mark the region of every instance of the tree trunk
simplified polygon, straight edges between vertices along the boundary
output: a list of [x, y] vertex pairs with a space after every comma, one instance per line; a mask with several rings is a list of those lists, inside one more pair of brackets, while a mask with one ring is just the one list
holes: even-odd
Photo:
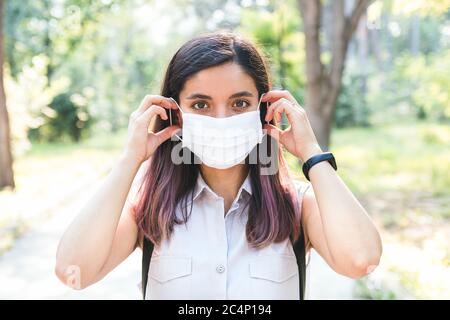
[[15, 185], [12, 164], [12, 157], [10, 141], [10, 132], [9, 119], [6, 104], [6, 98], [4, 89], [3, 74], [3, 67], [4, 53], [3, 46], [4, 42], [3, 33], [5, 0], [0, 0], [0, 190], [7, 186], [8, 186], [14, 189]]
[[330, 137], [332, 125], [334, 118], [332, 114], [325, 114], [321, 113], [319, 109], [313, 107], [307, 109], [307, 115], [313, 129], [318, 142], [321, 147], [323, 151], [327, 151], [330, 143]]
[[345, 60], [349, 43], [354, 32], [357, 26], [361, 16], [366, 10], [372, 0], [360, 0], [356, 1], [354, 7], [348, 17], [346, 13], [345, 0], [334, 0], [331, 4], [333, 27], [331, 31], [329, 42], [331, 53], [331, 61], [328, 67], [322, 63], [321, 56], [321, 45], [320, 40], [321, 18], [322, 5], [321, 0], [298, 0], [299, 7], [303, 22], [303, 30], [305, 37], [306, 65], [307, 86], [306, 91], [306, 110], [318, 142], [323, 150], [328, 150], [330, 139], [331, 130], [334, 120], [336, 102], [340, 92], [342, 84], [342, 77], [345, 66]]

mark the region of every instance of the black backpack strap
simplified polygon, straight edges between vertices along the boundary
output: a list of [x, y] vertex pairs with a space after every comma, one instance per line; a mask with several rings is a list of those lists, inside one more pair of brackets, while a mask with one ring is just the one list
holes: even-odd
[[297, 261], [299, 275], [300, 300], [305, 300], [306, 273], [306, 257], [304, 235], [302, 224], [300, 222], [300, 233], [298, 239], [293, 245], [293, 247]]
[[144, 235], [143, 247], [142, 260], [142, 281], [141, 281], [143, 298], [145, 301], [146, 290], [148, 278], [148, 274], [150, 262], [153, 250], [153, 243]]

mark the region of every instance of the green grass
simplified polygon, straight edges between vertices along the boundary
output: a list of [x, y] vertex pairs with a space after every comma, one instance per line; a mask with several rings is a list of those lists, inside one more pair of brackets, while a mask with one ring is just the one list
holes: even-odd
[[[449, 219], [450, 175], [450, 126], [425, 123], [412, 123], [410, 124], [369, 128], [360, 128], [338, 129], [333, 132], [330, 150], [335, 154], [338, 165], [338, 173], [350, 188], [358, 197], [383, 198], [394, 201], [411, 199], [417, 204], [421, 202], [435, 202], [436, 206], [426, 213], [445, 219]], [[289, 165], [297, 176], [301, 176], [301, 171], [294, 157], [287, 155]]]
[[332, 138], [333, 142], [332, 149], [340, 160], [340, 173], [357, 193], [382, 192], [392, 189], [405, 192], [419, 191], [430, 192], [435, 196], [447, 195], [450, 188], [450, 177], [448, 173], [450, 168], [450, 127], [441, 124], [418, 124], [400, 125], [367, 129], [349, 129], [335, 131]]
[[382, 284], [371, 281], [367, 278], [361, 278], [356, 281], [354, 290], [356, 296], [362, 299], [377, 300], [393, 300], [398, 299], [398, 294], [393, 290], [387, 287]]

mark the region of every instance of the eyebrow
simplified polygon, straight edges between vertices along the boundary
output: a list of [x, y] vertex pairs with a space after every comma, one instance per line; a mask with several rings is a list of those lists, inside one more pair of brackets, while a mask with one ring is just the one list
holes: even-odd
[[[194, 93], [190, 95], [185, 99], [200, 99], [211, 100], [213, 99], [209, 96], [204, 94], [198, 93]], [[255, 96], [251, 93], [247, 91], [240, 91], [242, 92], [238, 92], [230, 96], [229, 99], [235, 98], [238, 97], [251, 97]]]

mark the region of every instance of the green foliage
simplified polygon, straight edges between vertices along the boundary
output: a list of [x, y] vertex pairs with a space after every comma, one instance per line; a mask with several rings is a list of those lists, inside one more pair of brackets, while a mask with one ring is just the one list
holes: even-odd
[[45, 51], [43, 38], [45, 34], [45, 26], [42, 21], [45, 10], [45, 6], [49, 4], [48, 0], [43, 1], [36, 1], [30, 2], [25, 5], [19, 1], [6, 1], [5, 27], [5, 48], [6, 62], [9, 66], [12, 77], [16, 78], [21, 71], [22, 67], [27, 64], [35, 56]]
[[[66, 126], [67, 119], [61, 117], [51, 118], [42, 116], [53, 113], [49, 104], [56, 95], [63, 94], [66, 98], [77, 92], [88, 100], [89, 104], [83, 107], [90, 116], [99, 120], [95, 122], [96, 130], [116, 131], [127, 126], [130, 113], [138, 106], [145, 94], [158, 94], [163, 70], [181, 37], [171, 29], [165, 34], [158, 28], [148, 28], [148, 19], [158, 21], [155, 17], [161, 13], [150, 11], [152, 7], [138, 0], [126, 1], [118, 0], [95, 2], [83, 0], [45, 0], [25, 7], [16, 1], [8, 1], [6, 21], [5, 48], [13, 90], [20, 90], [23, 98], [19, 96], [20, 107], [33, 119], [20, 122], [20, 132], [26, 125], [30, 132], [29, 137], [37, 139], [57, 139], [57, 132]], [[35, 69], [34, 62], [36, 56], [47, 63], [38, 71], [45, 81], [35, 82], [22, 80], [24, 73], [31, 67]], [[46, 91], [46, 103], [33, 103], [32, 111], [28, 106], [31, 101], [36, 101], [35, 92]], [[70, 129], [64, 129], [72, 139], [84, 138], [84, 127], [79, 131]], [[14, 124], [13, 131], [17, 131], [17, 120], [13, 120]], [[179, 14], [172, 14], [173, 19], [181, 19]], [[70, 109], [70, 103], [61, 103], [66, 107]], [[16, 95], [8, 91], [7, 97]], [[16, 134], [23, 140], [23, 134]], [[142, 8], [143, 14], [136, 8]], [[60, 119], [62, 124], [56, 124]]]
[[[348, 184], [359, 194], [393, 192], [413, 193], [422, 192], [436, 196], [444, 196], [450, 189], [450, 177], [448, 171], [450, 160], [450, 150], [448, 146], [450, 142], [450, 127], [443, 124], [423, 123], [417, 122], [391, 124], [367, 128], [358, 128], [338, 129], [333, 132], [332, 139], [332, 149], [341, 160], [340, 173]], [[429, 143], [429, 137], [433, 133], [436, 143]], [[435, 183], [438, 176], [439, 183]]]
[[290, 1], [276, 2], [272, 3], [266, 7], [258, 8], [249, 8], [242, 11], [241, 25], [238, 31], [247, 35], [262, 47], [270, 63], [272, 79], [273, 84], [275, 88], [283, 88], [289, 90], [300, 103], [304, 102], [306, 77], [304, 47], [304, 37], [301, 31], [301, 19], [295, 1], [289, 0]]
[[93, 121], [86, 107], [85, 98], [78, 94], [70, 94], [66, 92], [56, 96], [49, 105], [49, 108], [45, 114], [42, 114], [44, 121], [42, 125], [29, 131], [29, 138], [33, 140], [54, 142], [59, 141], [63, 141], [69, 139], [76, 142], [80, 141], [83, 138], [88, 136], [90, 127]]
[[405, 58], [405, 75], [410, 81], [414, 89], [411, 96], [412, 103], [416, 107], [418, 114], [424, 117], [437, 120], [446, 120], [450, 119], [450, 78], [449, 74], [450, 66], [450, 49], [427, 58], [423, 57], [413, 58], [408, 62], [409, 58]]
[[5, 23], [5, 47], [7, 62], [10, 66], [12, 75], [15, 79], [23, 66], [28, 64], [32, 57], [43, 53], [49, 57], [48, 74], [50, 78], [54, 70], [67, 62], [67, 58], [77, 47], [84, 40], [89, 37], [89, 33], [93, 30], [104, 15], [110, 11], [111, 7], [119, 5], [123, 0], [99, 1], [73, 0], [43, 0], [28, 2], [26, 6], [20, 1], [7, 1]]
[[[79, 92], [89, 98], [88, 113], [97, 119], [96, 128], [114, 132], [127, 125], [129, 115], [147, 93], [158, 93], [165, 66], [179, 44], [197, 32], [228, 26], [234, 30], [249, 36], [259, 43], [269, 59], [274, 87], [282, 87], [290, 91], [302, 105], [305, 101], [306, 77], [305, 47], [300, 14], [296, 0], [259, 2], [230, 0], [226, 2], [173, 0], [158, 4], [137, 0], [128, 1], [44, 0], [24, 6], [19, 1], [8, 1], [5, 20], [5, 45], [6, 61], [12, 79], [18, 83], [23, 82], [20, 78], [35, 57], [44, 57], [47, 61], [43, 74], [48, 83], [39, 83], [39, 88], [51, 92], [47, 104], [41, 103], [42, 112], [32, 112], [35, 117], [47, 111], [48, 104], [56, 94]], [[377, 19], [381, 19], [381, 29], [369, 31], [379, 34], [375, 37], [379, 50], [376, 60], [373, 42], [368, 44], [367, 73], [364, 78], [358, 65], [358, 50], [349, 50], [341, 94], [337, 103], [335, 121], [336, 127], [363, 126], [414, 117], [436, 119], [448, 119], [449, 97], [449, 78], [445, 72], [449, 67], [448, 40], [448, 7], [438, 1], [427, 2], [421, 1], [402, 6], [379, 0]], [[418, 16], [420, 36], [419, 53], [415, 58], [409, 55], [413, 18]], [[322, 58], [325, 62], [330, 60], [328, 44], [324, 41]], [[29, 102], [37, 98], [29, 96], [26, 87], [23, 91]], [[36, 128], [37, 119], [27, 122], [30, 128]], [[183, 28], [183, 21], [191, 19], [190, 28]], [[392, 33], [392, 26], [399, 27], [399, 34]], [[60, 82], [68, 83], [64, 88], [57, 87]], [[421, 7], [427, 8], [427, 14], [422, 14]], [[360, 46], [355, 39], [351, 47]], [[181, 9], [169, 11], [174, 7]], [[14, 94], [7, 92], [9, 98]]]
[[[446, 47], [441, 44], [442, 35], [441, 30], [442, 26], [445, 25], [446, 21], [445, 17], [423, 17], [419, 19], [417, 16], [411, 18], [402, 16], [398, 17], [394, 17], [385, 27], [390, 33], [393, 39], [390, 40], [389, 46], [391, 51], [390, 53], [394, 58], [402, 54], [409, 53], [411, 49], [411, 32], [414, 27], [418, 28], [419, 38], [418, 48], [418, 53], [425, 55], [438, 52]], [[397, 29], [399, 34], [393, 33], [392, 29]]]
[[363, 126], [368, 126], [370, 125], [369, 121], [370, 111], [366, 102], [364, 91], [366, 78], [361, 75], [347, 75], [344, 76], [342, 89], [336, 105], [335, 124], [338, 127]]
[[391, 11], [397, 14], [401, 14], [407, 16], [415, 15], [436, 17], [441, 16], [448, 12], [450, 8], [450, 0], [413, 0], [415, 1], [407, 0], [398, 0], [394, 1], [390, 0], [383, 0], [383, 4]]
[[414, 115], [420, 119], [426, 119], [442, 121], [446, 121], [450, 119], [450, 92], [448, 89], [450, 86], [450, 78], [447, 71], [450, 70], [450, 49], [437, 54], [414, 57], [408, 54], [403, 55], [397, 58], [394, 67], [386, 76], [378, 74], [372, 78], [372, 88], [368, 98], [371, 104], [381, 109], [379, 115], [381, 115], [383, 110], [388, 112], [383, 115], [399, 118], [403, 115]]

